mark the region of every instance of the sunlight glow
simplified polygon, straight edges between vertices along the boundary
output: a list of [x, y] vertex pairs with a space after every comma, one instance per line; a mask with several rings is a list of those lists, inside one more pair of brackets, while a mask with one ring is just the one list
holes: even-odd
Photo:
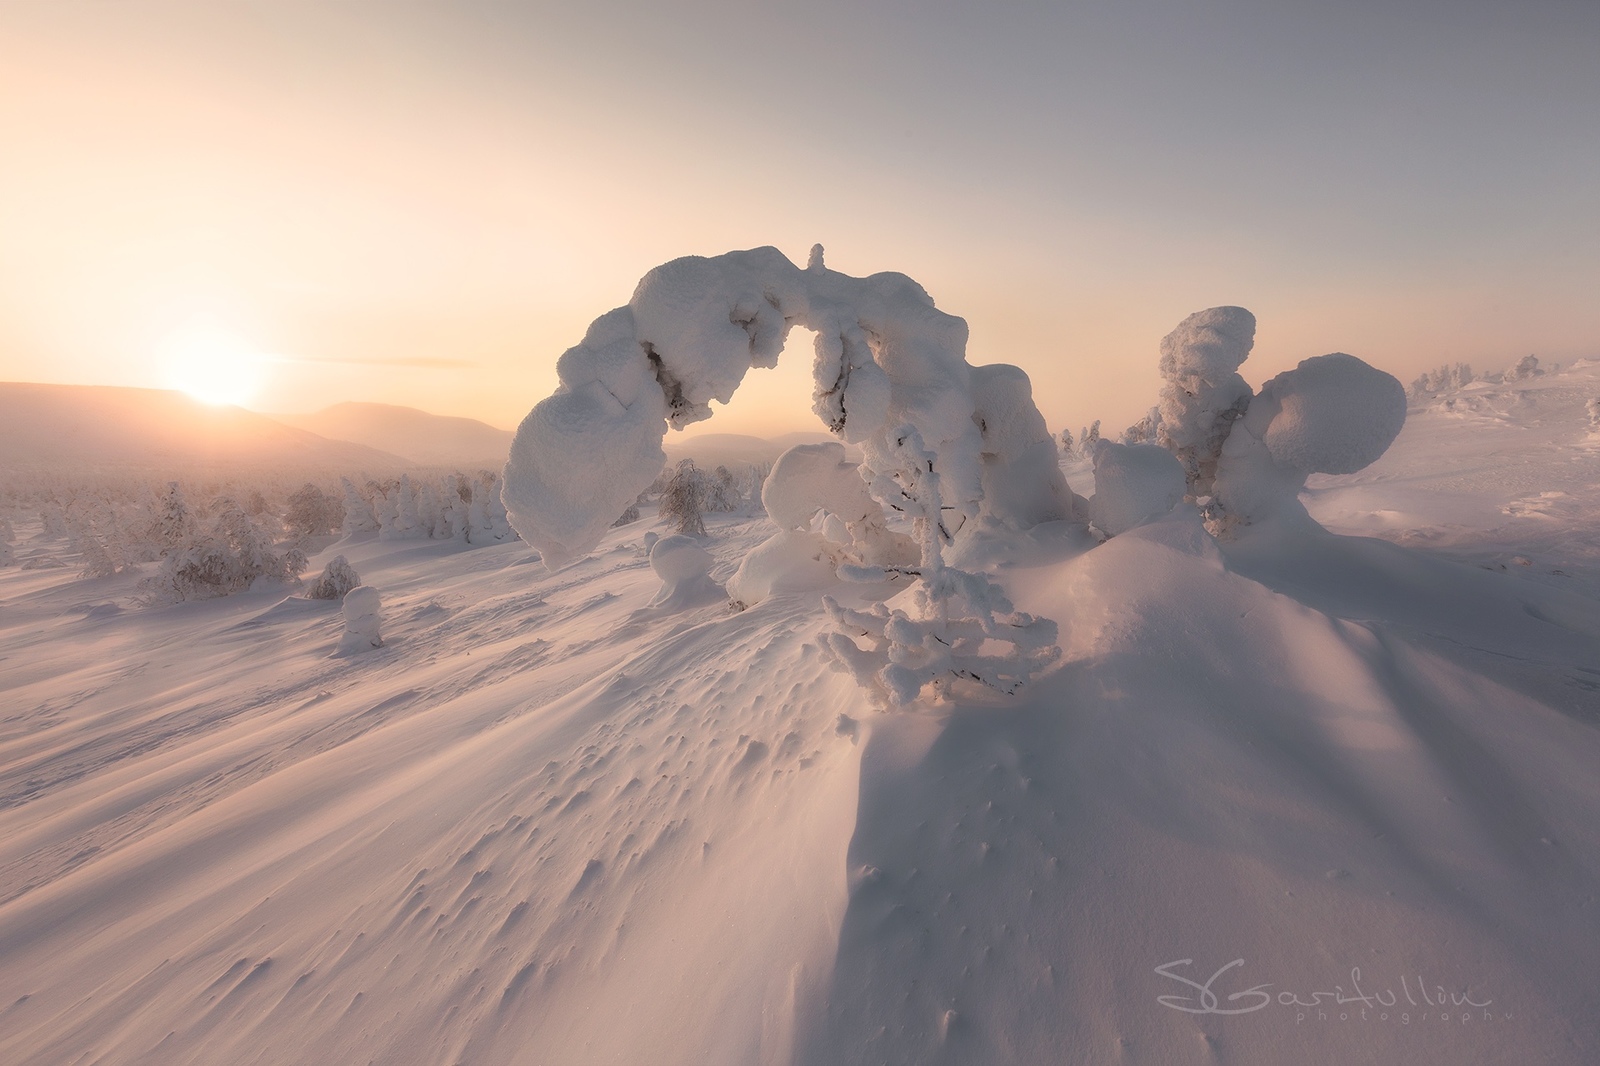
[[263, 361], [260, 355], [233, 332], [207, 319], [191, 319], [167, 336], [160, 346], [158, 353], [166, 384], [204, 403], [214, 405], [239, 405], [249, 402], [258, 392], [263, 376]]

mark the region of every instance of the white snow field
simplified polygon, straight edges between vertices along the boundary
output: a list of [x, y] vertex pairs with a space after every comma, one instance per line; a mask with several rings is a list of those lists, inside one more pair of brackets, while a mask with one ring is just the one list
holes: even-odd
[[[311, 559], [308, 577], [341, 554], [382, 598], [382, 646], [339, 656], [345, 625], [339, 602], [256, 592], [154, 609], [136, 603], [135, 574], [88, 580], [63, 567], [0, 570], [0, 1063], [398, 1064], [1592, 1063], [1600, 1053], [1600, 450], [1584, 408], [1600, 391], [1600, 363], [1524, 380], [1472, 385], [1414, 408], [1390, 451], [1358, 474], [1312, 476], [1302, 499], [1327, 533], [1289, 515], [1213, 541], [1190, 504], [1096, 544], [1080, 525], [1051, 521], [952, 555], [952, 565], [986, 566], [1018, 610], [1055, 621], [1062, 655], [1014, 697], [987, 691], [885, 711], [825, 660], [823, 592], [861, 607], [875, 588], [818, 577], [772, 583], [746, 611], [682, 588], [722, 583], [780, 527], [760, 514], [707, 515], [710, 576], [681, 544], [675, 596], [645, 552], [650, 518], [606, 531], [596, 550], [552, 574], [529, 545], [345, 538]], [[1066, 472], [1085, 495], [1093, 480], [1084, 462]]]

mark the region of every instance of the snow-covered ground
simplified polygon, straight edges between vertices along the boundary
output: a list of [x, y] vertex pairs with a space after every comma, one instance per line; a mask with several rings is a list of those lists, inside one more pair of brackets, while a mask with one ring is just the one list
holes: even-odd
[[[84, 581], [69, 569], [0, 568], [0, 1060], [19, 1063], [546, 1063], [1591, 1062], [1600, 1051], [1593, 952], [1600, 939], [1600, 452], [1583, 408], [1600, 390], [1600, 364], [1519, 382], [1472, 387], [1416, 410], [1386, 456], [1357, 475], [1312, 477], [1305, 502], [1331, 534], [1290, 536], [1254, 527], [1221, 546], [1183, 509], [1096, 546], [1054, 525], [990, 550], [1016, 608], [1057, 622], [1063, 659], [1017, 696], [882, 713], [818, 649], [829, 623], [815, 591], [778, 593], [741, 612], [706, 597], [665, 597], [642, 544], [651, 519], [610, 531], [594, 554], [552, 575], [529, 547], [347, 538], [313, 558], [308, 578], [339, 553], [382, 595], [382, 648], [343, 654], [339, 603], [257, 593], [156, 609], [137, 605], [133, 574]], [[714, 579], [725, 580], [774, 526], [750, 514], [708, 518]]]

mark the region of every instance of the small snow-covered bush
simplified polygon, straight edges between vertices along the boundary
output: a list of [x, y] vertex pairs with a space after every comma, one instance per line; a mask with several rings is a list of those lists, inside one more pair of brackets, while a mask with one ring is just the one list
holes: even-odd
[[1186, 484], [1182, 467], [1171, 453], [1158, 446], [1150, 444], [1121, 445], [1107, 442], [1101, 445], [1094, 458], [1095, 495], [1088, 502], [1090, 521], [1107, 535], [1115, 535], [1170, 512], [1184, 497]]
[[348, 592], [361, 584], [361, 579], [345, 556], [341, 554], [332, 559], [325, 567], [323, 572], [312, 585], [307, 594], [308, 598], [331, 600], [343, 599]]
[[1401, 430], [1406, 416], [1406, 392], [1397, 379], [1348, 354], [1335, 353], [1308, 359], [1266, 383], [1226, 442], [1216, 473], [1216, 500], [1225, 527], [1264, 519], [1287, 507], [1298, 508], [1297, 496], [1311, 473], [1346, 474], [1361, 470], [1382, 455]]
[[349, 590], [344, 597], [342, 611], [345, 626], [336, 654], [341, 656], [362, 653], [382, 646], [381, 627], [381, 597], [377, 589], [363, 584]]
[[1159, 370], [1164, 381], [1159, 408], [1158, 442], [1172, 452], [1183, 466], [1190, 496], [1209, 496], [1222, 447], [1232, 427], [1252, 401], [1250, 389], [1238, 372], [1253, 346], [1256, 322], [1252, 313], [1242, 307], [1224, 306], [1210, 308], [1190, 315], [1162, 340]]

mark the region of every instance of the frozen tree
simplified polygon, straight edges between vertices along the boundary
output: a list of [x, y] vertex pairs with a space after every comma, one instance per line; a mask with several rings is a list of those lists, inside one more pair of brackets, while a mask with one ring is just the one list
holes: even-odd
[[499, 479], [492, 473], [484, 470], [471, 490], [471, 501], [468, 507], [468, 543], [475, 545], [481, 545], [506, 542], [512, 539], [514, 535], [508, 523], [505, 509], [501, 499]]
[[1406, 413], [1406, 393], [1397, 379], [1348, 354], [1336, 353], [1308, 359], [1266, 383], [1227, 439], [1215, 473], [1216, 518], [1219, 532], [1280, 515], [1305, 517], [1297, 498], [1310, 473], [1346, 474], [1361, 470], [1381, 456], [1402, 429]]
[[980, 515], [1012, 528], [1027, 528], [1043, 522], [1069, 520], [1082, 516], [1082, 501], [1071, 492], [1059, 467], [1058, 452], [1044, 420], [1033, 401], [1030, 379], [1022, 369], [1005, 364], [972, 367], [971, 378], [975, 421], [980, 431], [980, 485], [982, 492]]
[[386, 507], [384, 513], [389, 521], [380, 524], [380, 540], [402, 540], [417, 537], [420, 523], [417, 509], [415, 491], [408, 475], [402, 475], [398, 484], [392, 491], [392, 507]]
[[709, 493], [708, 479], [697, 468], [691, 458], [680, 461], [664, 487], [659, 503], [659, 513], [661, 518], [670, 522], [679, 534], [706, 535], [703, 518]]
[[156, 599], [170, 601], [201, 599], [243, 592], [257, 587], [295, 585], [308, 564], [304, 554], [298, 547], [280, 551], [267, 531], [231, 499], [219, 500], [218, 513], [210, 525], [193, 533], [186, 543], [168, 552], [160, 570], [147, 583]]
[[[921, 578], [908, 593], [910, 611], [875, 602], [867, 611], [846, 607], [829, 595], [822, 602], [839, 629], [820, 635], [822, 646], [882, 705], [912, 704], [930, 685], [935, 698], [947, 695], [953, 682], [964, 679], [1012, 694], [1059, 655], [1056, 623], [1016, 611], [1001, 589], [985, 576], [946, 566], [942, 553], [953, 538], [943, 516], [941, 482], [932, 451], [925, 446], [914, 426], [906, 425], [890, 436], [888, 446], [868, 443], [889, 452], [876, 456], [868, 488], [881, 503], [909, 515], [921, 557], [914, 570], [895, 568]], [[885, 570], [846, 567], [840, 572], [861, 580], [884, 576]], [[989, 650], [991, 644], [1007, 647], [1001, 652]]]
[[1106, 442], [1101, 445], [1094, 456], [1095, 495], [1087, 502], [1092, 525], [1109, 535], [1115, 535], [1168, 513], [1185, 497], [1186, 485], [1183, 469], [1172, 454], [1159, 446], [1150, 444], [1123, 445]]
[[612, 524], [613, 528], [619, 527], [631, 524], [640, 520], [641, 516], [640, 508], [637, 500], [634, 504], [630, 504], [624, 511]]
[[1131, 445], [1135, 444], [1156, 443], [1161, 419], [1159, 405], [1150, 408], [1144, 417], [1124, 431], [1121, 443]]
[[156, 523], [156, 536], [162, 556], [189, 542], [195, 532], [196, 520], [188, 505], [177, 481], [170, 481], [166, 492], [160, 502]]
[[1504, 378], [1507, 382], [1526, 380], [1542, 375], [1544, 371], [1540, 369], [1537, 357], [1531, 354], [1524, 357], [1513, 367], [1505, 373]]
[[343, 508], [342, 531], [346, 536], [379, 531], [379, 524], [372, 505], [349, 478], [341, 478], [343, 493]]
[[1063, 429], [1060, 434], [1059, 445], [1061, 458], [1070, 462], [1079, 458], [1074, 438], [1069, 429]]
[[322, 573], [306, 593], [309, 598], [329, 600], [342, 599], [352, 589], [362, 584], [359, 576], [343, 554], [332, 559], [325, 567]]
[[381, 597], [377, 589], [366, 585], [358, 585], [347, 592], [343, 599], [342, 611], [345, 628], [335, 654], [342, 656], [357, 654], [384, 646], [381, 634]]
[[707, 495], [705, 503], [705, 510], [714, 513], [728, 513], [738, 510], [741, 499], [733, 474], [724, 466], [719, 465], [712, 473], [707, 481]]
[[[1032, 496], [1059, 502], [1057, 465], [1036, 460], [1051, 448], [1047, 433], [1035, 441], [1032, 398], [1006, 384], [997, 414], [1011, 424], [987, 468], [974, 369], [966, 360], [967, 323], [938, 310], [924, 289], [902, 274], [883, 273], [860, 279], [827, 269], [818, 246], [803, 271], [772, 248], [674, 260], [645, 275], [629, 304], [600, 317], [556, 365], [560, 386], [522, 421], [512, 445], [503, 496], [515, 527], [553, 569], [592, 548], [621, 509], [663, 468], [663, 433], [711, 416], [711, 400], [727, 403], [749, 369], [774, 365], [791, 325], [815, 331], [812, 408], [835, 435], [862, 448], [860, 474], [881, 506], [910, 517], [921, 560], [902, 572], [919, 580], [914, 613], [884, 614], [885, 631], [878, 649], [838, 649], [846, 663], [881, 653], [890, 660], [876, 683], [885, 699], [909, 698], [924, 685], [967, 675], [1006, 689], [1028, 676], [1051, 647], [1054, 625], [1015, 614], [988, 579], [944, 567], [940, 552], [983, 511], [985, 472], [1004, 468], [1001, 507], [1022, 523], [1015, 504]], [[1012, 646], [1010, 653], [993, 655], [982, 645], [993, 639]], [[937, 651], [947, 635], [960, 651]], [[995, 383], [1016, 377], [997, 370]]]
[[92, 528], [84, 531], [80, 538], [81, 570], [83, 576], [90, 578], [109, 577], [129, 569], [129, 565], [124, 556], [119, 539], [111, 532]]
[[301, 538], [330, 533], [340, 526], [343, 520], [343, 511], [338, 499], [325, 493], [314, 484], [307, 482], [288, 497], [284, 521], [285, 528], [290, 535]]
[[1193, 313], [1161, 341], [1159, 370], [1163, 381], [1156, 440], [1175, 455], [1184, 469], [1190, 497], [1210, 496], [1218, 458], [1234, 422], [1243, 415], [1251, 400], [1251, 390], [1237, 371], [1252, 349], [1256, 325], [1254, 316], [1242, 307], [1222, 306]]
[[1592, 433], [1600, 433], [1600, 398], [1591, 398], [1586, 405], [1590, 428]]
[[1080, 457], [1087, 459], [1092, 459], [1101, 438], [1100, 428], [1101, 424], [1100, 420], [1095, 420], [1092, 424], [1082, 429], [1080, 437]]

